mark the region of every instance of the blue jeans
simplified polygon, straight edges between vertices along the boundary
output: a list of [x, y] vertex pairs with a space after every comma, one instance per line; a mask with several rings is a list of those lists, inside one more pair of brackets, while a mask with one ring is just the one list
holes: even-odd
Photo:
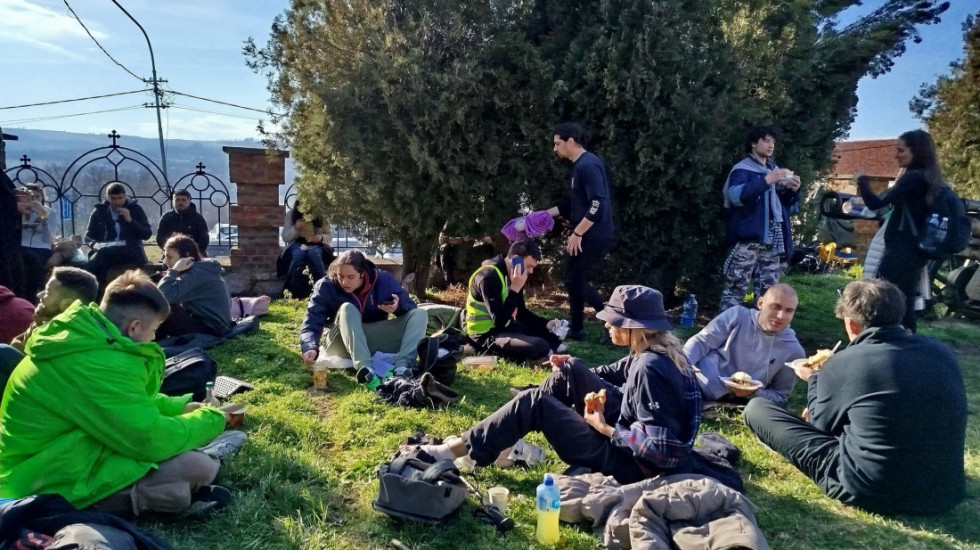
[[304, 251], [304, 245], [297, 243], [293, 243], [290, 247], [292, 254], [291, 260], [288, 271], [290, 275], [294, 274], [300, 270], [304, 262], [309, 265], [311, 274], [315, 282], [324, 277], [326, 273], [323, 257], [324, 253], [323, 247], [316, 245], [307, 245]]

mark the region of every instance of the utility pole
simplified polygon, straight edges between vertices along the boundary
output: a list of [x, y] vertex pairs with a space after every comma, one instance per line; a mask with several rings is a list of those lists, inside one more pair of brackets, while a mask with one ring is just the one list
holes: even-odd
[[158, 79], [155, 65], [155, 61], [152, 48], [149, 37], [140, 23], [126, 10], [115, 0], [111, 1], [134, 22], [144, 35], [148, 46], [151, 60], [152, 74], [152, 79], [143, 81], [152, 84], [155, 101], [156, 116], [158, 125], [158, 133], [159, 143], [164, 179], [167, 185], [168, 194], [171, 192], [170, 185], [162, 127], [161, 114], [161, 109], [166, 106], [161, 106], [161, 100], [162, 92], [159, 87], [159, 83], [167, 81]]

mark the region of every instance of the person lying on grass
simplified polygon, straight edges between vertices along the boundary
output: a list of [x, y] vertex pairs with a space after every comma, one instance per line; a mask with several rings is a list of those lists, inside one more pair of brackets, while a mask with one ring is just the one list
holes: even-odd
[[[661, 293], [651, 288], [631, 285], [617, 287], [598, 317], [605, 322], [613, 344], [629, 348], [630, 354], [618, 362], [591, 370], [581, 361], [566, 355], [552, 355], [553, 372], [540, 387], [522, 391], [509, 402], [459, 437], [438, 445], [424, 445], [421, 449], [438, 459], [470, 456], [478, 466], [486, 466], [504, 455], [518, 440], [531, 431], [541, 432], [561, 459], [574, 468], [582, 468], [612, 476], [624, 485], [662, 473], [684, 472], [689, 464], [692, 447], [700, 425], [701, 395], [697, 381], [682, 352], [681, 343], [670, 331], [671, 325], [664, 310]], [[596, 403], [594, 412], [586, 412], [585, 395], [605, 389], [605, 403]]]
[[[159, 393], [164, 370], [164, 352], [152, 341], [157, 328], [170, 311], [166, 298], [141, 271], [127, 271], [108, 285], [100, 306], [78, 302], [35, 331], [25, 347], [26, 356], [12, 373], [0, 406], [0, 498], [21, 498], [34, 494], [57, 493], [76, 507], [128, 516], [150, 511], [170, 513], [211, 512], [228, 504], [229, 490], [211, 485], [230, 446], [219, 444], [220, 453], [194, 451], [209, 442], [222, 443], [221, 437], [231, 417], [224, 411], [190, 402], [191, 394], [174, 398]], [[229, 432], [237, 442], [240, 448], [245, 433]]]
[[963, 499], [965, 492], [964, 450], [968, 408], [964, 385], [954, 352], [936, 340], [908, 333], [901, 325], [907, 301], [897, 285], [883, 280], [864, 279], [847, 284], [834, 309], [852, 343], [845, 349], [831, 356], [818, 371], [807, 367], [796, 368], [798, 377], [808, 383], [807, 406], [801, 418], [764, 398], [752, 399], [744, 411], [745, 424], [770, 448], [780, 454], [811, 479], [830, 497], [881, 514], [907, 513], [920, 514], [944, 512]]

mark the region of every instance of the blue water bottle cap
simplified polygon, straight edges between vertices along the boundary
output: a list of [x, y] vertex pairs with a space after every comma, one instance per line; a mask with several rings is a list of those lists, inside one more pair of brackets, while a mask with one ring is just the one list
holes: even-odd
[[549, 473], [544, 474], [544, 485], [549, 486], [554, 485], [554, 481], [553, 474]]

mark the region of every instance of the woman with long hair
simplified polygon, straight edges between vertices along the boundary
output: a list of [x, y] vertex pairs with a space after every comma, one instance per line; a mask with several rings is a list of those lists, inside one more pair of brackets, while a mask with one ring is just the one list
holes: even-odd
[[230, 310], [230, 294], [221, 274], [222, 268], [217, 260], [203, 258], [194, 240], [189, 236], [178, 233], [171, 236], [164, 244], [164, 263], [167, 269], [157, 286], [171, 305], [171, 313], [157, 331], [157, 339], [191, 333], [203, 333], [218, 336], [225, 334], [232, 326]]
[[[690, 467], [692, 447], [699, 428], [702, 404], [699, 385], [684, 355], [682, 342], [670, 332], [671, 325], [664, 310], [661, 292], [647, 287], [631, 285], [617, 287], [598, 317], [605, 322], [613, 344], [628, 348], [630, 354], [615, 363], [589, 370], [583, 362], [566, 355], [552, 355], [553, 372], [540, 387], [522, 391], [506, 404], [458, 438], [452, 438], [440, 445], [426, 445], [421, 448], [437, 459], [470, 456], [480, 467], [496, 462], [503, 466], [505, 453], [530, 431], [541, 432], [561, 459], [572, 467], [582, 467], [611, 476], [624, 485], [662, 473], [683, 472]], [[594, 412], [586, 409], [585, 395], [605, 389], [605, 403], [596, 403]]]
[[[352, 360], [352, 366], [358, 370], [358, 380], [373, 385], [390, 371], [412, 365], [417, 355], [417, 345], [425, 335], [428, 317], [426, 312], [418, 308], [405, 289], [388, 273], [379, 269], [358, 250], [348, 250], [332, 262], [327, 276], [318, 281], [309, 302], [301, 329], [300, 338], [303, 361], [310, 366], [318, 359], [320, 342], [324, 328], [329, 328], [323, 346], [329, 355]], [[391, 365], [376, 364], [373, 355], [377, 351], [396, 354]]]
[[323, 223], [322, 219], [318, 217], [309, 220], [301, 210], [298, 198], [293, 208], [286, 211], [282, 235], [282, 239], [287, 245], [291, 258], [288, 270], [288, 276], [292, 277], [304, 264], [308, 264], [314, 281], [318, 280], [325, 276], [326, 271], [324, 258], [331, 239], [331, 233], [329, 225]]
[[870, 188], [868, 175], [860, 174], [857, 179], [859, 191], [867, 207], [875, 210], [891, 204], [892, 210], [884, 235], [884, 251], [877, 272], [878, 277], [896, 284], [906, 296], [906, 310], [902, 324], [910, 331], [916, 331], [915, 303], [922, 271], [928, 259], [918, 252], [916, 235], [925, 225], [929, 210], [939, 191], [946, 186], [936, 156], [935, 145], [929, 133], [922, 130], [913, 130], [902, 134], [899, 138], [895, 157], [903, 172], [893, 187], [878, 196]]

